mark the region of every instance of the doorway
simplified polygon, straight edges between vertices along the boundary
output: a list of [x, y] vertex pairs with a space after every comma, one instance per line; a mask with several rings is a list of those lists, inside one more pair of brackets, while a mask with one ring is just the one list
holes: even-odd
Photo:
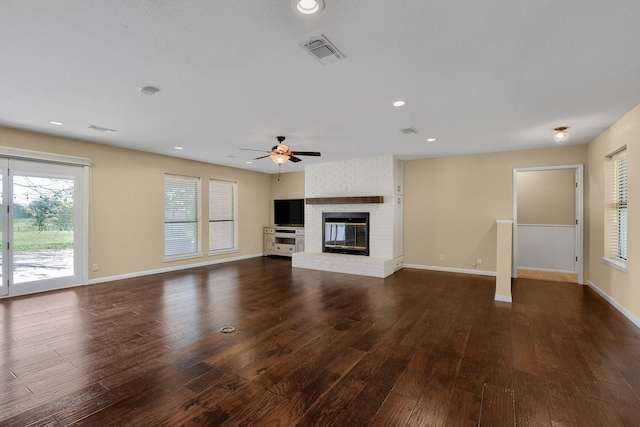
[[0, 157], [2, 216], [2, 235], [0, 296], [14, 296], [80, 285], [86, 276], [86, 230], [85, 166], [80, 165], [64, 164], [4, 157]]
[[513, 236], [514, 252], [513, 277], [526, 277], [546, 280], [567, 281], [583, 284], [583, 165], [563, 165], [556, 166], [514, 169], [513, 178], [513, 211], [514, 225]]

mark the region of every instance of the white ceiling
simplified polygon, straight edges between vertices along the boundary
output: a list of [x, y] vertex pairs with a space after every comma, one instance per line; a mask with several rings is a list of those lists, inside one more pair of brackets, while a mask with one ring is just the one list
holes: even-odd
[[[304, 164], [395, 153], [402, 160], [553, 146], [552, 131], [555, 126], [571, 126], [569, 144], [586, 144], [640, 101], [640, 1], [564, 0], [488, 0], [479, 2], [464, 0], [326, 0], [326, 9], [315, 17], [294, 13], [288, 0], [0, 0], [0, 125], [41, 132], [270, 173], [277, 173], [277, 166], [268, 158], [245, 164], [259, 154], [238, 148], [267, 150], [276, 143], [275, 136], [284, 135], [294, 151], [322, 151], [322, 158], [304, 157], [302, 162], [282, 165], [282, 172], [303, 170]], [[324, 66], [297, 45], [322, 33], [348, 58]], [[138, 89], [149, 84], [162, 89], [156, 96], [143, 96]], [[90, 124], [119, 130], [114, 134], [104, 134], [88, 128]], [[408, 105], [398, 109], [390, 105], [396, 99], [407, 99]], [[415, 126], [419, 134], [406, 136], [399, 129]], [[49, 120], [64, 121], [64, 126], [52, 126]]]

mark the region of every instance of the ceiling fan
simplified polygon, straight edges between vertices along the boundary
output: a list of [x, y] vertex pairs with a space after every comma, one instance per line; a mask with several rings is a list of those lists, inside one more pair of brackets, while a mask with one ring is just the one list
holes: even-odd
[[290, 147], [282, 143], [286, 138], [283, 136], [276, 136], [278, 144], [272, 147], [271, 151], [256, 150], [248, 149], [242, 149], [240, 150], [253, 151], [260, 151], [270, 153], [266, 155], [252, 159], [255, 160], [270, 157], [276, 164], [281, 165], [290, 160], [293, 162], [298, 162], [302, 160], [295, 156], [321, 156], [321, 152], [301, 151], [290, 151]]

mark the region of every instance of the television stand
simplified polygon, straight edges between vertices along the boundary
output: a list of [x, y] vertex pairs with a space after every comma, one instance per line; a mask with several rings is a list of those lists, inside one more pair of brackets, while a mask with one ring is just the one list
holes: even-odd
[[287, 256], [291, 257], [293, 253], [304, 251], [304, 227], [282, 226], [270, 226], [268, 227], [264, 227], [264, 255], [267, 256], [272, 255]]

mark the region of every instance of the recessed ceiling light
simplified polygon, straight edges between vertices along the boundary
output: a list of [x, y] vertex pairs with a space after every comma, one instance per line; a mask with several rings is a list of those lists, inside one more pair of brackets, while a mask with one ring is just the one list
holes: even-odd
[[179, 150], [183, 150], [183, 147], [179, 146], [175, 146], [174, 149]]
[[324, 0], [292, 0], [292, 7], [294, 10], [306, 15], [314, 14], [320, 12], [324, 9]]
[[250, 161], [247, 161], [244, 163], [248, 164], [252, 164], [254, 162]]
[[396, 100], [398, 101], [393, 102], [393, 106], [396, 107], [401, 107], [405, 105], [406, 105], [406, 101], [400, 100]]
[[438, 139], [434, 138], [429, 138], [428, 137], [427, 142], [434, 142]]
[[64, 125], [63, 124], [62, 122], [56, 121], [50, 121], [49, 123], [53, 125], [60, 126]]

